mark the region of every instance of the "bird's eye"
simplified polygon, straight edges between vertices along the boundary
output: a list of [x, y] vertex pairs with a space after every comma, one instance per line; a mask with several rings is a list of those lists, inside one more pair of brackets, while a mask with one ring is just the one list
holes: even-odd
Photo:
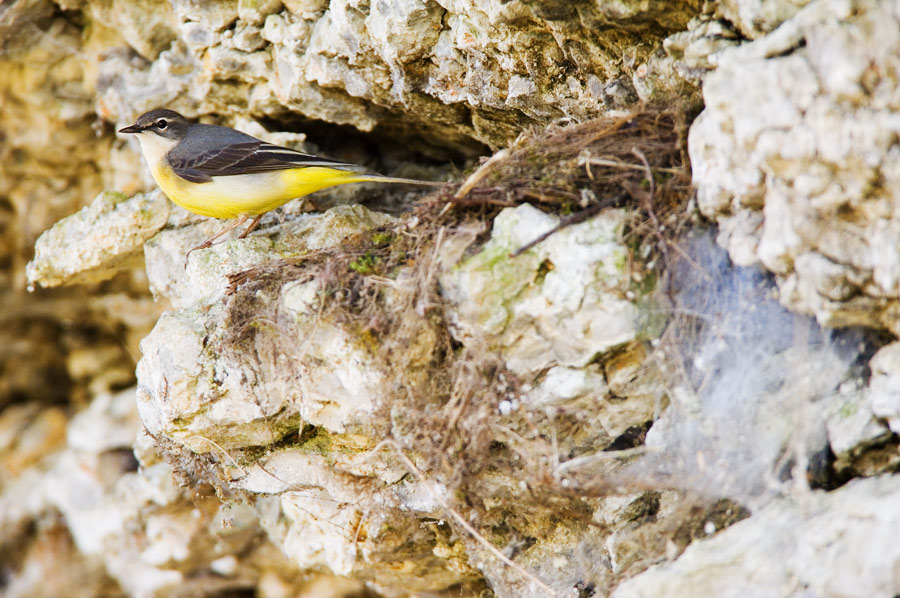
[[156, 125], [158, 129], [162, 130], [166, 129], [168, 124], [166, 120], [164, 119], [159, 119], [156, 123]]

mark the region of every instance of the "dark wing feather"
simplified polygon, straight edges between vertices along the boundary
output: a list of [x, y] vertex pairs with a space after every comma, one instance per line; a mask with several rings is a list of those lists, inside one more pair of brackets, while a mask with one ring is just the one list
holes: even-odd
[[[204, 129], [202, 138], [191, 136], [173, 149], [166, 157], [176, 174], [192, 182], [210, 182], [214, 176], [223, 176], [267, 172], [307, 166], [324, 166], [345, 170], [358, 170], [359, 166], [315, 156], [265, 142], [234, 130], [206, 125], [195, 125]], [[200, 146], [217, 148], [212, 150], [200, 151]]]

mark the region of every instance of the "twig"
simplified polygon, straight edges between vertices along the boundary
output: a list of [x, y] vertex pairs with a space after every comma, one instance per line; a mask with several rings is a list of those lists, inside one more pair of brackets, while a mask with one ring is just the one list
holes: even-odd
[[454, 197], [458, 200], [463, 198], [484, 179], [496, 163], [509, 157], [509, 152], [506, 148], [496, 153], [479, 167], [476, 171], [472, 173], [459, 189], [456, 193]]
[[645, 204], [644, 208], [653, 224], [654, 230], [654, 234], [662, 241], [660, 248], [666, 265], [671, 263], [666, 239], [662, 234], [662, 226], [654, 210], [656, 185], [654, 176], [645, 154], [636, 147], [632, 147], [632, 154], [636, 156], [642, 162], [645, 172], [645, 176], [649, 184], [649, 197], [644, 199]]
[[215, 447], [220, 450], [236, 468], [242, 472], [243, 476], [247, 474], [246, 470], [233, 459], [230, 455], [224, 448], [214, 441], [210, 439], [203, 436], [197, 435], [193, 435], [187, 438], [190, 440], [193, 439], [199, 439], [207, 442]]
[[[472, 198], [451, 198], [449, 201], [450, 204], [466, 206], [494, 205], [501, 207], [514, 207], [518, 205], [517, 203], [508, 200], [494, 199], [489, 197], [484, 199]], [[479, 189], [479, 193], [488, 190], [502, 191], [498, 187]]]
[[[583, 163], [586, 167], [589, 178], [593, 180], [593, 173], [589, 170], [589, 166], [604, 166], [636, 170], [646, 170], [643, 165], [632, 164], [621, 161], [590, 157], [585, 159]], [[683, 174], [684, 170], [679, 168], [661, 167], [655, 167], [654, 171], [663, 172], [671, 174]]]

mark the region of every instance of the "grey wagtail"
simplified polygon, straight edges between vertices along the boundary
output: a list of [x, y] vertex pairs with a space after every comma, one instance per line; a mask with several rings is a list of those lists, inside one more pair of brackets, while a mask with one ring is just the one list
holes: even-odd
[[266, 142], [231, 128], [192, 122], [176, 112], [168, 109], [157, 109], [141, 114], [133, 125], [123, 128], [118, 132], [137, 134], [144, 157], [157, 184], [173, 202], [197, 214], [223, 219], [235, 218], [226, 228], [189, 251], [210, 247], [216, 239], [252, 218], [251, 223], [238, 238], [244, 238], [256, 227], [263, 215], [289, 201], [332, 186], [362, 182], [399, 183], [422, 185], [442, 185], [438, 183], [363, 173], [359, 166], [303, 153]]

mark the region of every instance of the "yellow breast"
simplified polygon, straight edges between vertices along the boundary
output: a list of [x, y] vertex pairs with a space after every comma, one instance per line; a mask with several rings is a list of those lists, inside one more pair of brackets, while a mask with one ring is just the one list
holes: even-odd
[[291, 200], [331, 186], [368, 180], [366, 175], [324, 167], [304, 167], [271, 172], [240, 175], [216, 176], [212, 182], [194, 183], [180, 177], [162, 160], [152, 170], [153, 177], [162, 190], [172, 201], [188, 210], [202, 215], [225, 219], [246, 215], [257, 215], [274, 209]]

